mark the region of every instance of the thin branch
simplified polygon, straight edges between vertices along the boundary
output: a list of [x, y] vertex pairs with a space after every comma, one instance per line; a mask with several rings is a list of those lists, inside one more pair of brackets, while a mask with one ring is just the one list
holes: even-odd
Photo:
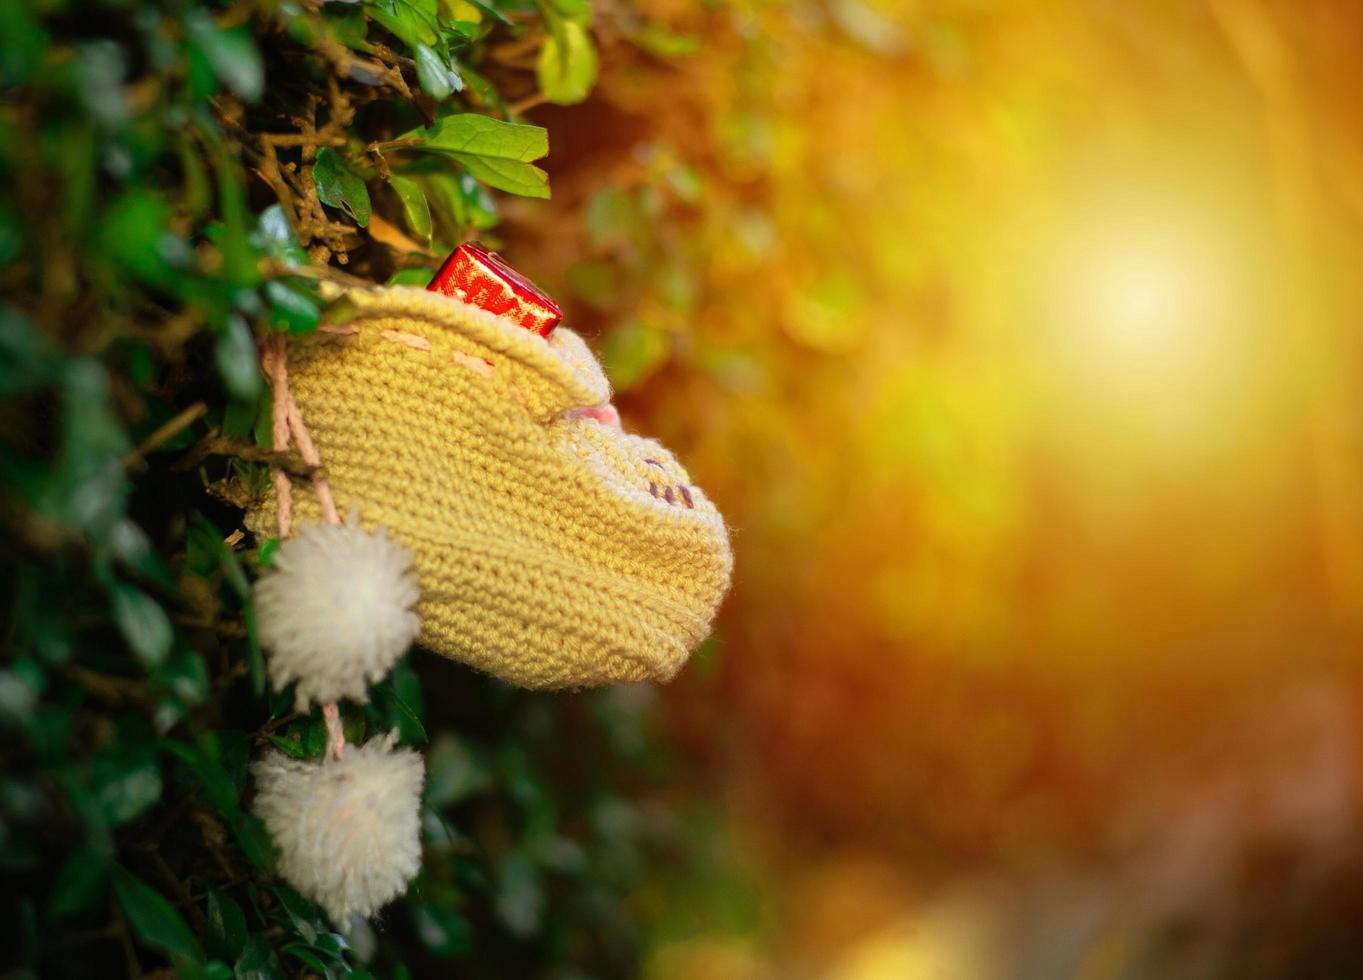
[[206, 435], [183, 457], [171, 467], [177, 471], [186, 471], [194, 469], [209, 457], [218, 456], [240, 459], [245, 461], [266, 463], [278, 467], [294, 477], [311, 478], [320, 468], [305, 463], [299, 454], [293, 451], [279, 452], [269, 448], [257, 446], [244, 440], [223, 436], [216, 427]]
[[123, 462], [124, 468], [129, 470], [145, 468], [145, 458], [206, 414], [207, 405], [201, 401], [195, 403], [168, 420], [151, 433], [142, 443], [124, 457]]

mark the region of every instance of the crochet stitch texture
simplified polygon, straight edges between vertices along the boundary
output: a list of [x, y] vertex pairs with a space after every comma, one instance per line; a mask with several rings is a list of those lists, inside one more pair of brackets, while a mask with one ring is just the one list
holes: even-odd
[[[327, 477], [341, 509], [357, 508], [364, 527], [385, 526], [413, 550], [420, 591], [421, 644], [511, 682], [531, 688], [578, 688], [620, 681], [671, 678], [707, 632], [729, 582], [732, 564], [726, 526], [717, 510], [670, 453], [655, 441], [622, 432], [580, 412], [609, 403], [610, 385], [581, 338], [561, 326], [547, 340], [455, 299], [412, 287], [349, 290], [342, 299], [354, 309], [347, 322], [289, 341], [289, 385], [325, 462]], [[257, 533], [274, 534], [274, 508], [262, 501], [247, 521]], [[297, 494], [297, 519], [319, 520], [314, 494]]]

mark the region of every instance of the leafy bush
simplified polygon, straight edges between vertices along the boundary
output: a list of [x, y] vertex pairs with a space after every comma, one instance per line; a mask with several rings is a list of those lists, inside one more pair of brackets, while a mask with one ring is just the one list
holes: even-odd
[[293, 713], [291, 694], [268, 689], [250, 604], [249, 582], [277, 542], [255, 542], [238, 530], [242, 504], [266, 486], [270, 462], [301, 473], [302, 461], [268, 448], [269, 396], [259, 371], [255, 339], [268, 331], [309, 332], [324, 314], [319, 280], [425, 281], [434, 262], [465, 237], [496, 235], [499, 193], [546, 198], [546, 131], [517, 121], [526, 105], [583, 100], [598, 71], [585, 0], [365, 0], [359, 3], [259, 0], [208, 6], [157, 0], [21, 0], [0, 5], [0, 278], [0, 506], [4, 623], [0, 694], [4, 765], [0, 785], [0, 863], [9, 879], [0, 902], [17, 938], [0, 957], [23, 975], [83, 976], [167, 966], [185, 977], [413, 976], [455, 959], [462, 976], [629, 975], [640, 940], [631, 907], [646, 857], [677, 840], [667, 816], [630, 802], [637, 782], [656, 778], [668, 765], [649, 739], [648, 691], [633, 688], [561, 699], [529, 695], [420, 654], [377, 687], [370, 705], [344, 709], [349, 738], [397, 726], [405, 743], [426, 745], [425, 867], [405, 900], [344, 936], [272, 874], [272, 843], [249, 809], [248, 760], [270, 746], [303, 758], [323, 753], [321, 714]]

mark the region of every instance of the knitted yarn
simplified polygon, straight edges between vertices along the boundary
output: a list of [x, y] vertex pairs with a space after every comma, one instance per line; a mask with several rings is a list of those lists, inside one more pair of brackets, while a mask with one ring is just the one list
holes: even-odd
[[[671, 678], [706, 633], [729, 582], [732, 560], [723, 518], [674, 457], [658, 443], [602, 423], [611, 390], [598, 364], [580, 337], [561, 327], [547, 339], [452, 298], [410, 287], [347, 291], [352, 312], [347, 322], [289, 341], [288, 360], [292, 393], [325, 460], [328, 481], [341, 508], [357, 508], [364, 527], [383, 525], [414, 551], [423, 646], [529, 688], [585, 687], [618, 681]], [[264, 501], [247, 518], [253, 531], [274, 534], [274, 509]], [[296, 505], [300, 520], [318, 519], [314, 495], [300, 495]]]
[[354, 524], [304, 524], [280, 545], [272, 568], [263, 573], [253, 589], [261, 644], [267, 649], [269, 674], [277, 690], [296, 680], [296, 709], [305, 710], [311, 702], [328, 703], [345, 697], [360, 702], [368, 701], [368, 685], [382, 680], [418, 634], [419, 622], [412, 608], [419, 594], [407, 547], [389, 537], [383, 527], [373, 534]]
[[345, 750], [343, 758], [304, 761], [271, 752], [252, 766], [257, 788], [254, 809], [266, 826], [279, 851], [279, 873], [303, 895], [319, 903], [337, 924], [345, 924], [352, 915], [368, 916], [404, 892], [420, 866], [420, 796], [425, 768], [417, 752], [394, 747], [395, 733]]

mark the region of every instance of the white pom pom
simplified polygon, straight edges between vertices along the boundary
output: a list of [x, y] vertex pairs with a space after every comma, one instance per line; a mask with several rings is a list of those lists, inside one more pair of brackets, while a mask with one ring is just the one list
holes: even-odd
[[333, 702], [343, 697], [362, 702], [368, 700], [367, 684], [382, 679], [415, 638], [420, 624], [412, 608], [419, 596], [408, 549], [381, 529], [372, 534], [353, 524], [300, 525], [297, 535], [281, 543], [272, 568], [255, 583], [254, 594], [260, 640], [270, 653], [269, 672], [276, 689], [298, 679], [296, 702], [301, 711], [312, 701]]
[[420, 756], [412, 750], [392, 748], [395, 734], [357, 746], [349, 746], [340, 760], [303, 761], [272, 753], [253, 766], [257, 792], [254, 809], [266, 825], [280, 853], [278, 871], [299, 893], [316, 901], [338, 925], [344, 925], [352, 915], [368, 916], [404, 892], [420, 866], [419, 809], [424, 770]]

